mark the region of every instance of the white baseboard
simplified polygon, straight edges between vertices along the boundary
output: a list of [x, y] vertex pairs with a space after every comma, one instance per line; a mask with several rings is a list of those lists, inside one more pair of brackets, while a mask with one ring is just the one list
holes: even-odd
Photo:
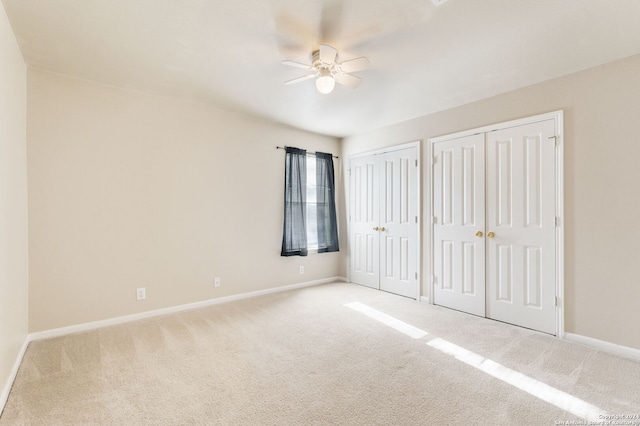
[[28, 336], [28, 340], [31, 341], [62, 336], [74, 333], [86, 331], [153, 317], [210, 306], [264, 295], [286, 291], [339, 281], [347, 281], [342, 277], [333, 277], [329, 278], [295, 284], [277, 287], [207, 300], [164, 308], [135, 314], [91, 322], [32, 333]]
[[420, 300], [420, 302], [430, 304], [430, 298], [426, 296], [420, 296], [419, 302]]
[[598, 349], [602, 351], [617, 355], [619, 356], [636, 360], [640, 360], [640, 350], [633, 348], [620, 345], [584, 336], [565, 332], [563, 336], [565, 340], [577, 343]]
[[4, 408], [8, 399], [9, 394], [18, 372], [20, 366], [24, 357], [27, 348], [30, 341], [29, 337], [27, 335], [17, 356], [10, 374], [0, 394], [0, 416]]

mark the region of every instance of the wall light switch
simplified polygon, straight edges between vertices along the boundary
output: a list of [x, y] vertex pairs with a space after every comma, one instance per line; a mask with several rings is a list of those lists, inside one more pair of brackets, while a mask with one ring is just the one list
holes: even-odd
[[214, 282], [214, 287], [220, 287], [221, 285], [221, 278], [219, 277], [215, 277]]

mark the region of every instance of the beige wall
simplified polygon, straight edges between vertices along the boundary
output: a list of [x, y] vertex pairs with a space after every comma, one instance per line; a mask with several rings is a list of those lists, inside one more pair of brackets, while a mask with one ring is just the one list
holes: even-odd
[[28, 332], [28, 266], [27, 243], [27, 180], [26, 157], [26, 68], [2, 5], [0, 3], [0, 411], [2, 407], [2, 398], [14, 365]]
[[[312, 134], [181, 99], [157, 96], [83, 81], [36, 70], [28, 71], [28, 130], [30, 258], [30, 331], [35, 332], [214, 298], [338, 276], [340, 253], [331, 253], [289, 258], [280, 257], [284, 170], [284, 151], [275, 149], [278, 144], [338, 153], [339, 140]], [[147, 300], [135, 301], [136, 287], [146, 287]], [[222, 277], [222, 287], [213, 288], [214, 276]], [[299, 265], [305, 265], [305, 275], [299, 275]]]
[[[636, 225], [640, 216], [640, 138], [640, 55], [623, 60], [449, 110], [415, 119], [365, 134], [346, 138], [343, 142], [342, 157], [346, 168], [348, 155], [419, 139], [423, 140], [423, 181], [428, 189], [430, 182], [427, 173], [427, 138], [561, 109], [565, 115], [565, 283], [566, 331], [593, 338], [640, 349], [640, 304], [640, 229]], [[429, 276], [427, 237], [424, 233], [423, 276]], [[424, 196], [423, 211], [428, 214], [428, 197]]]
[[[155, 96], [33, 70], [29, 71], [28, 128], [30, 259], [30, 331], [38, 331], [251, 291], [346, 274], [346, 234], [342, 228], [342, 252], [298, 258], [280, 258], [283, 153], [274, 147], [284, 144], [335, 152], [340, 148], [336, 140], [245, 117], [186, 100]], [[639, 156], [640, 112], [640, 56], [634, 57], [439, 113], [433, 114], [344, 140], [340, 157], [419, 139], [423, 140], [423, 174], [426, 170], [427, 138], [559, 109], [565, 111], [565, 155], [566, 331], [640, 349], [639, 320], [635, 314], [640, 293], [637, 283], [638, 233], [633, 224], [640, 211], [635, 183], [640, 179]], [[135, 302], [135, 287], [147, 287], [147, 301]], [[423, 255], [423, 275], [428, 277], [426, 237]], [[222, 288], [213, 289], [213, 276], [222, 276]], [[298, 275], [298, 265], [305, 265], [306, 275]], [[430, 184], [425, 172], [425, 189]], [[423, 210], [429, 208], [424, 197]]]

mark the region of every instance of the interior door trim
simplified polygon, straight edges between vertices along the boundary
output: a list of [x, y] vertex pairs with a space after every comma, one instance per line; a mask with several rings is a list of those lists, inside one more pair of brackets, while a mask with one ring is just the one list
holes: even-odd
[[[559, 110], [542, 114], [457, 132], [428, 139], [426, 155], [428, 159], [433, 159], [433, 147], [435, 143], [463, 137], [479, 133], [485, 133], [548, 120], [554, 120], [555, 130], [556, 156], [555, 160], [556, 196], [556, 331], [557, 338], [563, 338], [565, 333], [564, 308], [564, 289], [565, 285], [564, 274], [565, 265], [564, 246], [564, 144], [563, 110]], [[434, 303], [433, 263], [434, 243], [433, 235], [434, 229], [433, 219], [434, 215], [433, 206], [433, 178], [434, 166], [432, 161], [427, 161], [426, 188], [429, 188], [428, 205], [424, 210], [430, 214], [424, 219], [430, 224], [424, 227], [424, 232], [427, 232], [427, 247], [430, 252], [427, 261], [427, 273], [432, 277], [425, 287], [425, 294], [422, 300], [432, 304]]]

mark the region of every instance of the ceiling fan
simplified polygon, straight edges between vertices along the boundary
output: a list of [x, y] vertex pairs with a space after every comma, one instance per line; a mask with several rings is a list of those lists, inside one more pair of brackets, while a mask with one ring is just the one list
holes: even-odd
[[360, 85], [362, 79], [349, 73], [365, 70], [369, 68], [369, 60], [365, 57], [360, 57], [341, 62], [337, 61], [338, 53], [336, 49], [330, 46], [321, 44], [318, 50], [313, 51], [311, 56], [312, 64], [308, 65], [288, 60], [282, 61], [282, 64], [307, 70], [313, 73], [287, 81], [284, 84], [293, 84], [310, 79], [317, 78], [316, 83], [316, 87], [319, 92], [325, 94], [330, 93], [334, 88], [336, 83], [349, 87], [354, 88]]

